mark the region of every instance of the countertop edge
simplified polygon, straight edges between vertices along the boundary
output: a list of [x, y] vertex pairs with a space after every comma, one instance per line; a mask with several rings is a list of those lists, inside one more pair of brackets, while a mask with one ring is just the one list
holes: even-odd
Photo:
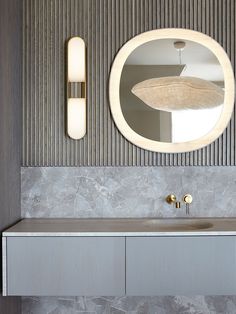
[[184, 231], [182, 232], [3, 232], [2, 235], [4, 237], [147, 237], [145, 236], [154, 237], [169, 237], [173, 236], [175, 237], [180, 236], [178, 237], [185, 236], [236, 236], [236, 231], [194, 231], [188, 232]]

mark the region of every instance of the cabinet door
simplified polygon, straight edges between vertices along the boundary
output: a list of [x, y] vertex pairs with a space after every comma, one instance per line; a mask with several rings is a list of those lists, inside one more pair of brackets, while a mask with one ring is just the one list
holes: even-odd
[[225, 295], [236, 294], [236, 237], [228, 236], [219, 236], [217, 237], [149, 237], [127, 238], [127, 242], [126, 246], [127, 250], [126, 287], [127, 295], [141, 296], [148, 295], [194, 295], [198, 294], [205, 295]]
[[7, 295], [63, 296], [110, 295], [125, 295], [125, 238], [101, 237], [7, 237]]

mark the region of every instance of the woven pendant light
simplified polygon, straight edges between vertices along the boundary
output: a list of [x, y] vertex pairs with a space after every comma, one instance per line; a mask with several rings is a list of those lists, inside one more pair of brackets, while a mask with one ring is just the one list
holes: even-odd
[[222, 105], [224, 101], [224, 92], [222, 88], [211, 82], [199, 78], [193, 77], [170, 76], [170, 77], [153, 78], [141, 82], [135, 85], [132, 89], [132, 93], [143, 101], [147, 105], [155, 109], [172, 112], [177, 110], [213, 108]]

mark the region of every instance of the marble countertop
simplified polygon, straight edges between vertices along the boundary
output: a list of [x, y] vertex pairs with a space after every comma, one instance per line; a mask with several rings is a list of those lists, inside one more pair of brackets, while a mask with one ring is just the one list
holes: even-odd
[[51, 218], [43, 219], [36, 218], [34, 219], [24, 219], [9, 228], [2, 233], [3, 237], [26, 236], [44, 236], [48, 237], [53, 236], [120, 236], [182, 236], [227, 235], [236, 235], [236, 218], [165, 218], [161, 219], [151, 218], [101, 218], [75, 219], [71, 218], [63, 219], [59, 218], [49, 219]]

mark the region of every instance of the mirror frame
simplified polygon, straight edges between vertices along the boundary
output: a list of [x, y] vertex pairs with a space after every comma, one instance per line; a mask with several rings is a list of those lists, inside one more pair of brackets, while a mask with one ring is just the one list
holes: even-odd
[[[118, 52], [112, 65], [109, 81], [109, 93], [110, 107], [113, 118], [117, 127], [125, 138], [133, 144], [146, 150], [164, 153], [175, 153], [188, 152], [202, 148], [215, 141], [223, 132], [229, 123], [234, 107], [234, 89], [235, 91], [234, 75], [231, 63], [226, 53], [219, 43], [207, 35], [196, 31], [178, 28], [166, 28], [164, 29], [160, 29], [148, 31], [140, 34], [134, 37], [124, 44]], [[179, 143], [169, 143], [152, 140], [144, 137], [135, 132], [127, 123], [123, 115], [120, 102], [120, 83], [123, 67], [129, 55], [139, 46], [147, 42], [160, 39], [172, 39], [174, 38], [181, 40], [190, 40], [198, 43], [206, 47], [214, 53], [223, 69], [225, 86], [225, 92], [224, 103], [221, 115], [218, 121], [213, 129], [205, 135], [196, 140]]]

